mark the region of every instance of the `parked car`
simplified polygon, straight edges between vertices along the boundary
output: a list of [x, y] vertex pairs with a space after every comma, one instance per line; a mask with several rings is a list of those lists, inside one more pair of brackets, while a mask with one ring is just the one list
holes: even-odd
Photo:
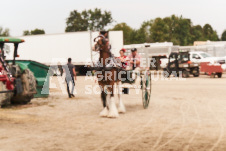
[[197, 63], [206, 62], [210, 62], [212, 64], [218, 63], [221, 64], [225, 64], [225, 59], [222, 57], [214, 57], [209, 54], [205, 52], [199, 51], [192, 51], [190, 52], [191, 60], [191, 61]]

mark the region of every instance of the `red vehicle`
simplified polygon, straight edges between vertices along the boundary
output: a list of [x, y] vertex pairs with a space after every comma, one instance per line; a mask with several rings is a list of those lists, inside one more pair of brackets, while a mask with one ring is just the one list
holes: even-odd
[[211, 64], [208, 62], [203, 62], [199, 64], [201, 65], [200, 66], [201, 72], [203, 72], [207, 74], [212, 77], [215, 77], [217, 74], [218, 78], [221, 78], [223, 73], [223, 70], [220, 64], [219, 65], [217, 64]]

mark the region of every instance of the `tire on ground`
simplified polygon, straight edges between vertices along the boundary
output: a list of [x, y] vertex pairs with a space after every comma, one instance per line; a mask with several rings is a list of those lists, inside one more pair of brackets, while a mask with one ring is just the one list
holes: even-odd
[[34, 95], [36, 91], [36, 82], [34, 74], [28, 69], [25, 69], [22, 74], [21, 77], [23, 92], [22, 94], [18, 94], [12, 97], [11, 102], [12, 103], [26, 104], [26, 103], [30, 102], [33, 97], [34, 99]]
[[182, 77], [184, 78], [188, 78], [189, 77], [189, 73], [185, 68], [182, 72]]
[[[13, 93], [0, 93], [0, 107], [5, 105], [9, 105], [10, 103], [10, 98], [11, 98]], [[0, 83], [0, 91], [7, 91], [6, 86], [1, 80]]]
[[170, 77], [170, 74], [169, 69], [168, 71], [166, 67], [165, 70], [164, 68], [162, 73], [164, 78], [166, 78]]
[[222, 77], [222, 73], [217, 73], [218, 78], [221, 78]]
[[200, 68], [196, 68], [192, 71], [194, 72], [194, 71], [196, 72], [192, 75], [195, 77], [199, 77], [200, 74], [199, 69]]

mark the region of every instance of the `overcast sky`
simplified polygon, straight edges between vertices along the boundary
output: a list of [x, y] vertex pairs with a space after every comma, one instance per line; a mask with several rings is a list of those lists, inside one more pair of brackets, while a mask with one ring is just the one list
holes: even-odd
[[175, 14], [179, 16], [181, 15], [186, 18], [190, 18], [194, 24], [198, 24], [203, 25], [207, 23], [211, 24], [214, 29], [217, 30], [218, 35], [221, 35], [224, 29], [226, 29], [226, 0], [157, 0], [34, 0], [1, 0], [0, 17], [0, 25], [4, 28], [9, 28], [11, 36], [21, 36], [24, 30], [31, 30], [37, 28], [44, 29], [47, 34], [58, 33], [63, 33], [65, 29], [66, 25], [66, 19], [69, 15], [70, 11], [75, 9], [81, 11], [85, 9], [92, 9], [97, 7], [103, 10], [107, 10], [112, 12], [113, 19], [116, 21], [114, 24], [122, 22], [126, 22], [130, 26], [134, 28], [139, 28], [143, 21], [153, 19], [157, 17], [165, 17], [170, 15]]

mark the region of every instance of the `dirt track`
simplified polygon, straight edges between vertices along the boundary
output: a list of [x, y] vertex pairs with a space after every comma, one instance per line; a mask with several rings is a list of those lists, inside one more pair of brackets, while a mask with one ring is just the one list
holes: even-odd
[[69, 151], [90, 150], [123, 150], [127, 151], [132, 150], [148, 151], [167, 150], [204, 150], [202, 151], [211, 150], [226, 150], [226, 76], [220, 79], [217, 78], [213, 79], [204, 75], [199, 78], [190, 78], [185, 81], [171, 80], [173, 81], [153, 81], [151, 102], [149, 108], [145, 110], [142, 108], [141, 94], [136, 95], [133, 89], [129, 95], [123, 95], [123, 99], [127, 110], [127, 114], [120, 114], [120, 117], [116, 119], [100, 118], [98, 115], [102, 108], [99, 95], [85, 95], [84, 85], [89, 84], [96, 85], [94, 82], [89, 80], [84, 82], [84, 77], [78, 77], [76, 88], [78, 93], [74, 99], [68, 99], [66, 95], [62, 95], [60, 89], [51, 89], [52, 95], [47, 99], [34, 99], [30, 105], [6, 108], [7, 109], [0, 109], [0, 151], [28, 151], [32, 150], [51, 151], [65, 150]]

